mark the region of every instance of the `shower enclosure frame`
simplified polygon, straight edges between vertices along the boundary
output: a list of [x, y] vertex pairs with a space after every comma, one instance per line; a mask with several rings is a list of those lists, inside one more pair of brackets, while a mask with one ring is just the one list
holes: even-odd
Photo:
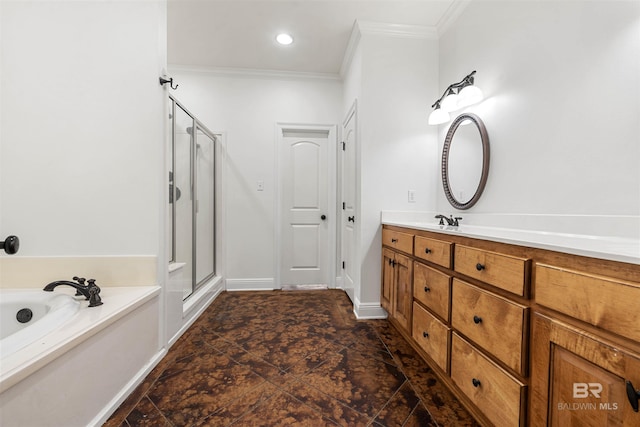
[[[184, 302], [191, 296], [203, 285], [216, 276], [216, 237], [217, 222], [216, 213], [217, 209], [216, 184], [217, 164], [216, 153], [219, 140], [217, 135], [211, 131], [201, 122], [179, 101], [169, 94], [171, 105], [171, 166], [172, 180], [170, 200], [171, 200], [171, 232], [170, 263], [177, 263], [176, 254], [176, 203], [178, 199], [178, 187], [176, 183], [176, 112], [179, 107], [191, 120], [191, 128], [189, 146], [189, 177], [190, 187], [188, 191], [191, 198], [191, 288], [189, 294], [183, 297]], [[198, 281], [198, 261], [198, 186], [197, 150], [199, 131], [213, 142], [212, 159], [213, 181], [211, 198], [212, 208], [211, 212], [212, 218], [211, 240], [212, 246], [212, 270]]]

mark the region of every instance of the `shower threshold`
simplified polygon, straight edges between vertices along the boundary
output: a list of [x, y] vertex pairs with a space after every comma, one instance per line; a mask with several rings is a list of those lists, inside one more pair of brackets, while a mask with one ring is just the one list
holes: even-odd
[[299, 285], [283, 285], [281, 289], [283, 290], [281, 291], [293, 291], [316, 290], [327, 290], [328, 286], [325, 284], [303, 284]]

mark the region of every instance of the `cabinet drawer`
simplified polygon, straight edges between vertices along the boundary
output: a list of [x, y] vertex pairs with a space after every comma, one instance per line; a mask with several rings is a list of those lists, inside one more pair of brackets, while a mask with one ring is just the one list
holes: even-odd
[[413, 240], [414, 236], [411, 234], [385, 229], [383, 229], [382, 234], [382, 243], [387, 246], [395, 248], [406, 253], [413, 254]]
[[443, 371], [447, 372], [448, 349], [449, 345], [450, 329], [425, 309], [414, 301], [413, 312], [413, 326], [412, 337], [416, 342], [436, 363]]
[[603, 276], [598, 276], [547, 265], [537, 264], [535, 274], [535, 298], [537, 303], [558, 311], [596, 326], [636, 341], [640, 341], [640, 323], [634, 320], [640, 311], [640, 283], [624, 281]]
[[452, 250], [453, 244], [449, 242], [419, 236], [415, 236], [415, 240], [414, 255], [419, 258], [429, 261], [447, 268], [451, 268]]
[[528, 281], [529, 261], [530, 260], [499, 253], [486, 251], [465, 246], [455, 245], [455, 270], [463, 274], [495, 286], [521, 296], [525, 296], [526, 285]]
[[511, 368], [523, 375], [525, 374], [526, 361], [523, 335], [525, 330], [526, 322], [527, 308], [503, 298], [456, 279], [453, 280], [451, 322], [453, 327], [499, 359]]
[[515, 426], [524, 425], [524, 413], [522, 409], [525, 400], [526, 386], [484, 356], [470, 344], [453, 332], [451, 360], [451, 378], [456, 384], [467, 396], [484, 414], [495, 426]]
[[451, 277], [432, 268], [426, 266], [418, 262], [414, 262], [413, 297], [426, 306], [443, 319], [449, 321], [450, 303], [450, 295]]

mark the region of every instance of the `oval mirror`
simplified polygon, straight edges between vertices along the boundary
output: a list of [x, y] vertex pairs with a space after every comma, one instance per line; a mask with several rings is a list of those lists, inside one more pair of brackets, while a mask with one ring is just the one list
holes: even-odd
[[452, 123], [446, 136], [442, 154], [442, 176], [444, 191], [449, 202], [453, 207], [463, 210], [472, 207], [479, 199], [484, 189], [488, 175], [489, 159], [489, 139], [485, 126], [479, 117], [470, 113], [465, 113], [458, 116]]

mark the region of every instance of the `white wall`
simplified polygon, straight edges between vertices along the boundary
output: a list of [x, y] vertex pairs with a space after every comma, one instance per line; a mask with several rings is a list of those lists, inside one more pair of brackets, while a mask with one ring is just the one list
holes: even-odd
[[15, 234], [21, 238], [20, 255], [28, 256], [140, 254], [157, 255], [160, 247], [161, 210], [165, 190], [163, 164], [163, 106], [165, 92], [157, 82], [166, 60], [166, 5], [164, 1], [90, 2], [62, 1], [7, 1], [2, 4], [1, 136], [0, 193], [0, 235]]
[[[459, 18], [440, 38], [440, 90], [476, 69], [476, 83], [484, 92], [486, 101], [467, 110], [478, 113], [486, 125], [491, 143], [491, 165], [486, 188], [478, 204], [468, 212], [475, 214], [513, 213], [591, 215], [640, 215], [640, 203], [640, 81], [640, 3], [628, 1], [583, 1], [533, 2], [484, 1], [470, 3]], [[445, 213], [454, 211], [440, 189], [436, 207]], [[440, 150], [447, 128], [447, 124], [440, 126]]]
[[[337, 79], [317, 78], [301, 78], [285, 75], [248, 75], [240, 73], [225, 73], [209, 71], [192, 71], [175, 66], [170, 68], [170, 73], [181, 87], [173, 93], [195, 116], [214, 132], [225, 132], [227, 138], [225, 171], [226, 211], [226, 260], [225, 277], [229, 286], [243, 288], [273, 288], [275, 275], [275, 221], [277, 177], [275, 167], [276, 139], [276, 126], [277, 122], [316, 124], [337, 124], [341, 122], [341, 84]], [[257, 181], [264, 181], [264, 191], [257, 191]]]
[[[1, 1], [0, 30], [0, 236], [15, 234], [21, 238], [20, 252], [16, 256], [3, 258], [3, 265], [22, 258], [49, 260], [55, 256], [98, 259], [103, 267], [111, 261], [112, 270], [118, 270], [117, 263], [124, 258], [134, 263], [138, 257], [146, 266], [153, 258], [153, 284], [163, 285], [167, 267], [161, 262], [156, 273], [154, 258], [164, 259], [164, 213], [166, 200], [165, 139], [164, 129], [166, 93], [157, 80], [166, 66], [166, 0], [150, 1]], [[59, 425], [85, 424], [100, 410], [103, 416], [118, 406], [113, 393], [125, 393], [136, 385], [128, 380], [156, 360], [165, 342], [163, 300], [161, 296], [150, 311], [145, 311], [145, 321], [133, 329], [109, 329], [110, 338], [100, 345], [113, 348], [113, 342], [138, 342], [125, 369], [105, 383], [100, 377], [84, 394], [100, 397], [81, 411], [70, 411], [71, 406], [61, 408], [47, 421]], [[9, 390], [23, 396], [38, 378], [33, 377]], [[7, 414], [3, 421], [8, 424], [30, 422]], [[54, 372], [65, 359], [61, 357], [50, 367]], [[106, 358], [117, 362], [118, 358], [103, 352]], [[80, 373], [79, 378], [86, 382], [86, 375]], [[83, 357], [74, 353], [68, 357]]]
[[[353, 101], [352, 97], [358, 96], [360, 192], [360, 240], [359, 247], [361, 263], [360, 283], [355, 290], [356, 303], [368, 306], [379, 304], [381, 273], [380, 269], [381, 241], [380, 212], [384, 210], [420, 211], [433, 210], [436, 197], [437, 173], [437, 131], [427, 125], [429, 99], [437, 97], [437, 61], [438, 47], [436, 38], [421, 31], [400, 37], [377, 27], [371, 31], [366, 23], [356, 28], [362, 34], [350, 68], [345, 75], [346, 87], [343, 105], [345, 115]], [[415, 203], [408, 203], [408, 190], [415, 191]]]

